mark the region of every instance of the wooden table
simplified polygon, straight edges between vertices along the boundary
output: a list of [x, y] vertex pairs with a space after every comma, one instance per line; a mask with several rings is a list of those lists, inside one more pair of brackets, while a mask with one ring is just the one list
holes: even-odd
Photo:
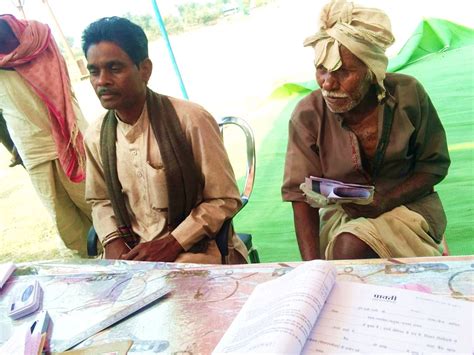
[[[85, 283], [102, 278], [112, 279], [118, 275], [130, 274], [137, 275], [159, 271], [162, 278], [171, 291], [168, 295], [113, 326], [90, 338], [78, 346], [92, 345], [108, 341], [130, 339], [135, 342], [130, 352], [153, 353], [207, 354], [212, 351], [256, 285], [283, 275], [299, 264], [294, 262], [229, 266], [217, 266], [167, 263], [138, 263], [118, 261], [94, 260], [75, 260], [71, 261], [50, 261], [20, 264], [14, 276], [0, 292], [0, 333], [5, 337], [18, 323], [12, 322], [6, 314], [8, 303], [8, 293], [26, 280], [38, 279], [43, 286], [45, 293], [57, 292], [58, 285], [72, 285], [72, 278]], [[414, 289], [450, 297], [474, 301], [474, 256], [376, 260], [334, 261], [338, 271], [338, 280], [350, 281]], [[44, 309], [54, 308], [58, 299], [45, 297]], [[0, 344], [6, 340], [0, 337]]]

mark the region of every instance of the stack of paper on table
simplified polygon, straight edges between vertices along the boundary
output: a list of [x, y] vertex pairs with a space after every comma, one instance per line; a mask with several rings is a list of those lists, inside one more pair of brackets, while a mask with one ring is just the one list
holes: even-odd
[[363, 353], [410, 353], [415, 354], [448, 352], [471, 353], [473, 349], [473, 303], [405, 289], [346, 282], [336, 282], [336, 269], [331, 263], [323, 261], [307, 262], [281, 277], [257, 286], [215, 349], [213, 354], [244, 353], [300, 354], [358, 352]]

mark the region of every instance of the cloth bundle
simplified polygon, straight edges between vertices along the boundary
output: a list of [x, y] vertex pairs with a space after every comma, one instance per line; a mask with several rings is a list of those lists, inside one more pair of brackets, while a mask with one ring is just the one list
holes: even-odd
[[383, 83], [388, 62], [385, 51], [394, 41], [389, 18], [384, 12], [378, 9], [363, 7], [344, 0], [333, 0], [324, 7], [320, 16], [320, 28], [319, 32], [305, 39], [304, 46], [314, 46], [316, 67], [322, 65], [329, 71], [336, 71], [342, 65], [338, 46], [343, 45], [363, 62], [367, 65], [377, 78], [379, 102], [385, 97], [385, 89]]

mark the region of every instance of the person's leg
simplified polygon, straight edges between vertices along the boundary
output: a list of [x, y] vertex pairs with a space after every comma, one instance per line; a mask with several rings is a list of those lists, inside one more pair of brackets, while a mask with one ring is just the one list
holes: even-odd
[[333, 258], [338, 260], [347, 259], [358, 259], [379, 258], [379, 256], [365, 243], [356, 236], [350, 233], [344, 232], [335, 237], [335, 243], [333, 249]]
[[91, 208], [85, 201], [85, 181], [78, 183], [71, 182], [64, 172], [58, 160], [54, 160], [54, 165], [56, 181], [57, 205], [59, 209], [57, 212], [57, 226], [62, 239], [69, 248], [78, 250], [80, 257], [87, 257], [87, 235], [92, 225]]
[[30, 177], [36, 192], [54, 220], [59, 234], [65, 245], [70, 249], [77, 251], [81, 257], [87, 257], [86, 238], [89, 229], [92, 224], [90, 220], [90, 215], [88, 216], [79, 209], [71, 199], [68, 193], [62, 183], [57, 170], [55, 161], [51, 161], [42, 164], [30, 170], [29, 171]]
[[[86, 202], [85, 197], [85, 181], [79, 183], [75, 183], [71, 182], [62, 169], [60, 164], [58, 160], [56, 160], [55, 163], [56, 170], [62, 185], [68, 194], [70, 199], [77, 208], [77, 214], [81, 216], [82, 223], [81, 228], [83, 230], [87, 229], [86, 235], [88, 235], [89, 231], [92, 226], [91, 205]], [[103, 248], [98, 239], [97, 240], [97, 251], [99, 255], [103, 252]]]
[[67, 192], [71, 200], [84, 216], [92, 223], [91, 210], [91, 206], [86, 202], [85, 197], [85, 179], [82, 183], [77, 183], [71, 182], [62, 169], [60, 164], [58, 160], [55, 160], [55, 167], [61, 183], [64, 188]]

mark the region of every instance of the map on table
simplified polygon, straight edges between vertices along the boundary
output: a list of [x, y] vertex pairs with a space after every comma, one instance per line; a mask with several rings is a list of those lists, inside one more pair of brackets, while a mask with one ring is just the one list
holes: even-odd
[[[73, 347], [91, 336], [143, 308], [167, 294], [170, 290], [165, 280], [166, 271], [140, 267], [136, 269], [129, 265], [121, 267], [119, 263], [101, 267], [96, 265], [92, 268], [77, 268], [59, 263], [55, 265], [50, 263], [47, 268], [38, 268], [38, 273], [31, 270], [24, 270], [24, 276], [20, 267], [17, 274], [2, 290], [0, 301], [0, 311], [8, 307], [9, 299], [8, 295], [13, 295], [33, 278], [39, 281], [44, 292], [42, 309], [48, 311], [52, 321], [52, 326], [50, 342], [50, 350], [56, 352], [64, 351]], [[5, 316], [6, 312], [2, 311], [0, 321], [2, 331], [27, 322], [31, 322], [35, 315], [14, 321]], [[7, 339], [1, 339], [0, 343]]]

